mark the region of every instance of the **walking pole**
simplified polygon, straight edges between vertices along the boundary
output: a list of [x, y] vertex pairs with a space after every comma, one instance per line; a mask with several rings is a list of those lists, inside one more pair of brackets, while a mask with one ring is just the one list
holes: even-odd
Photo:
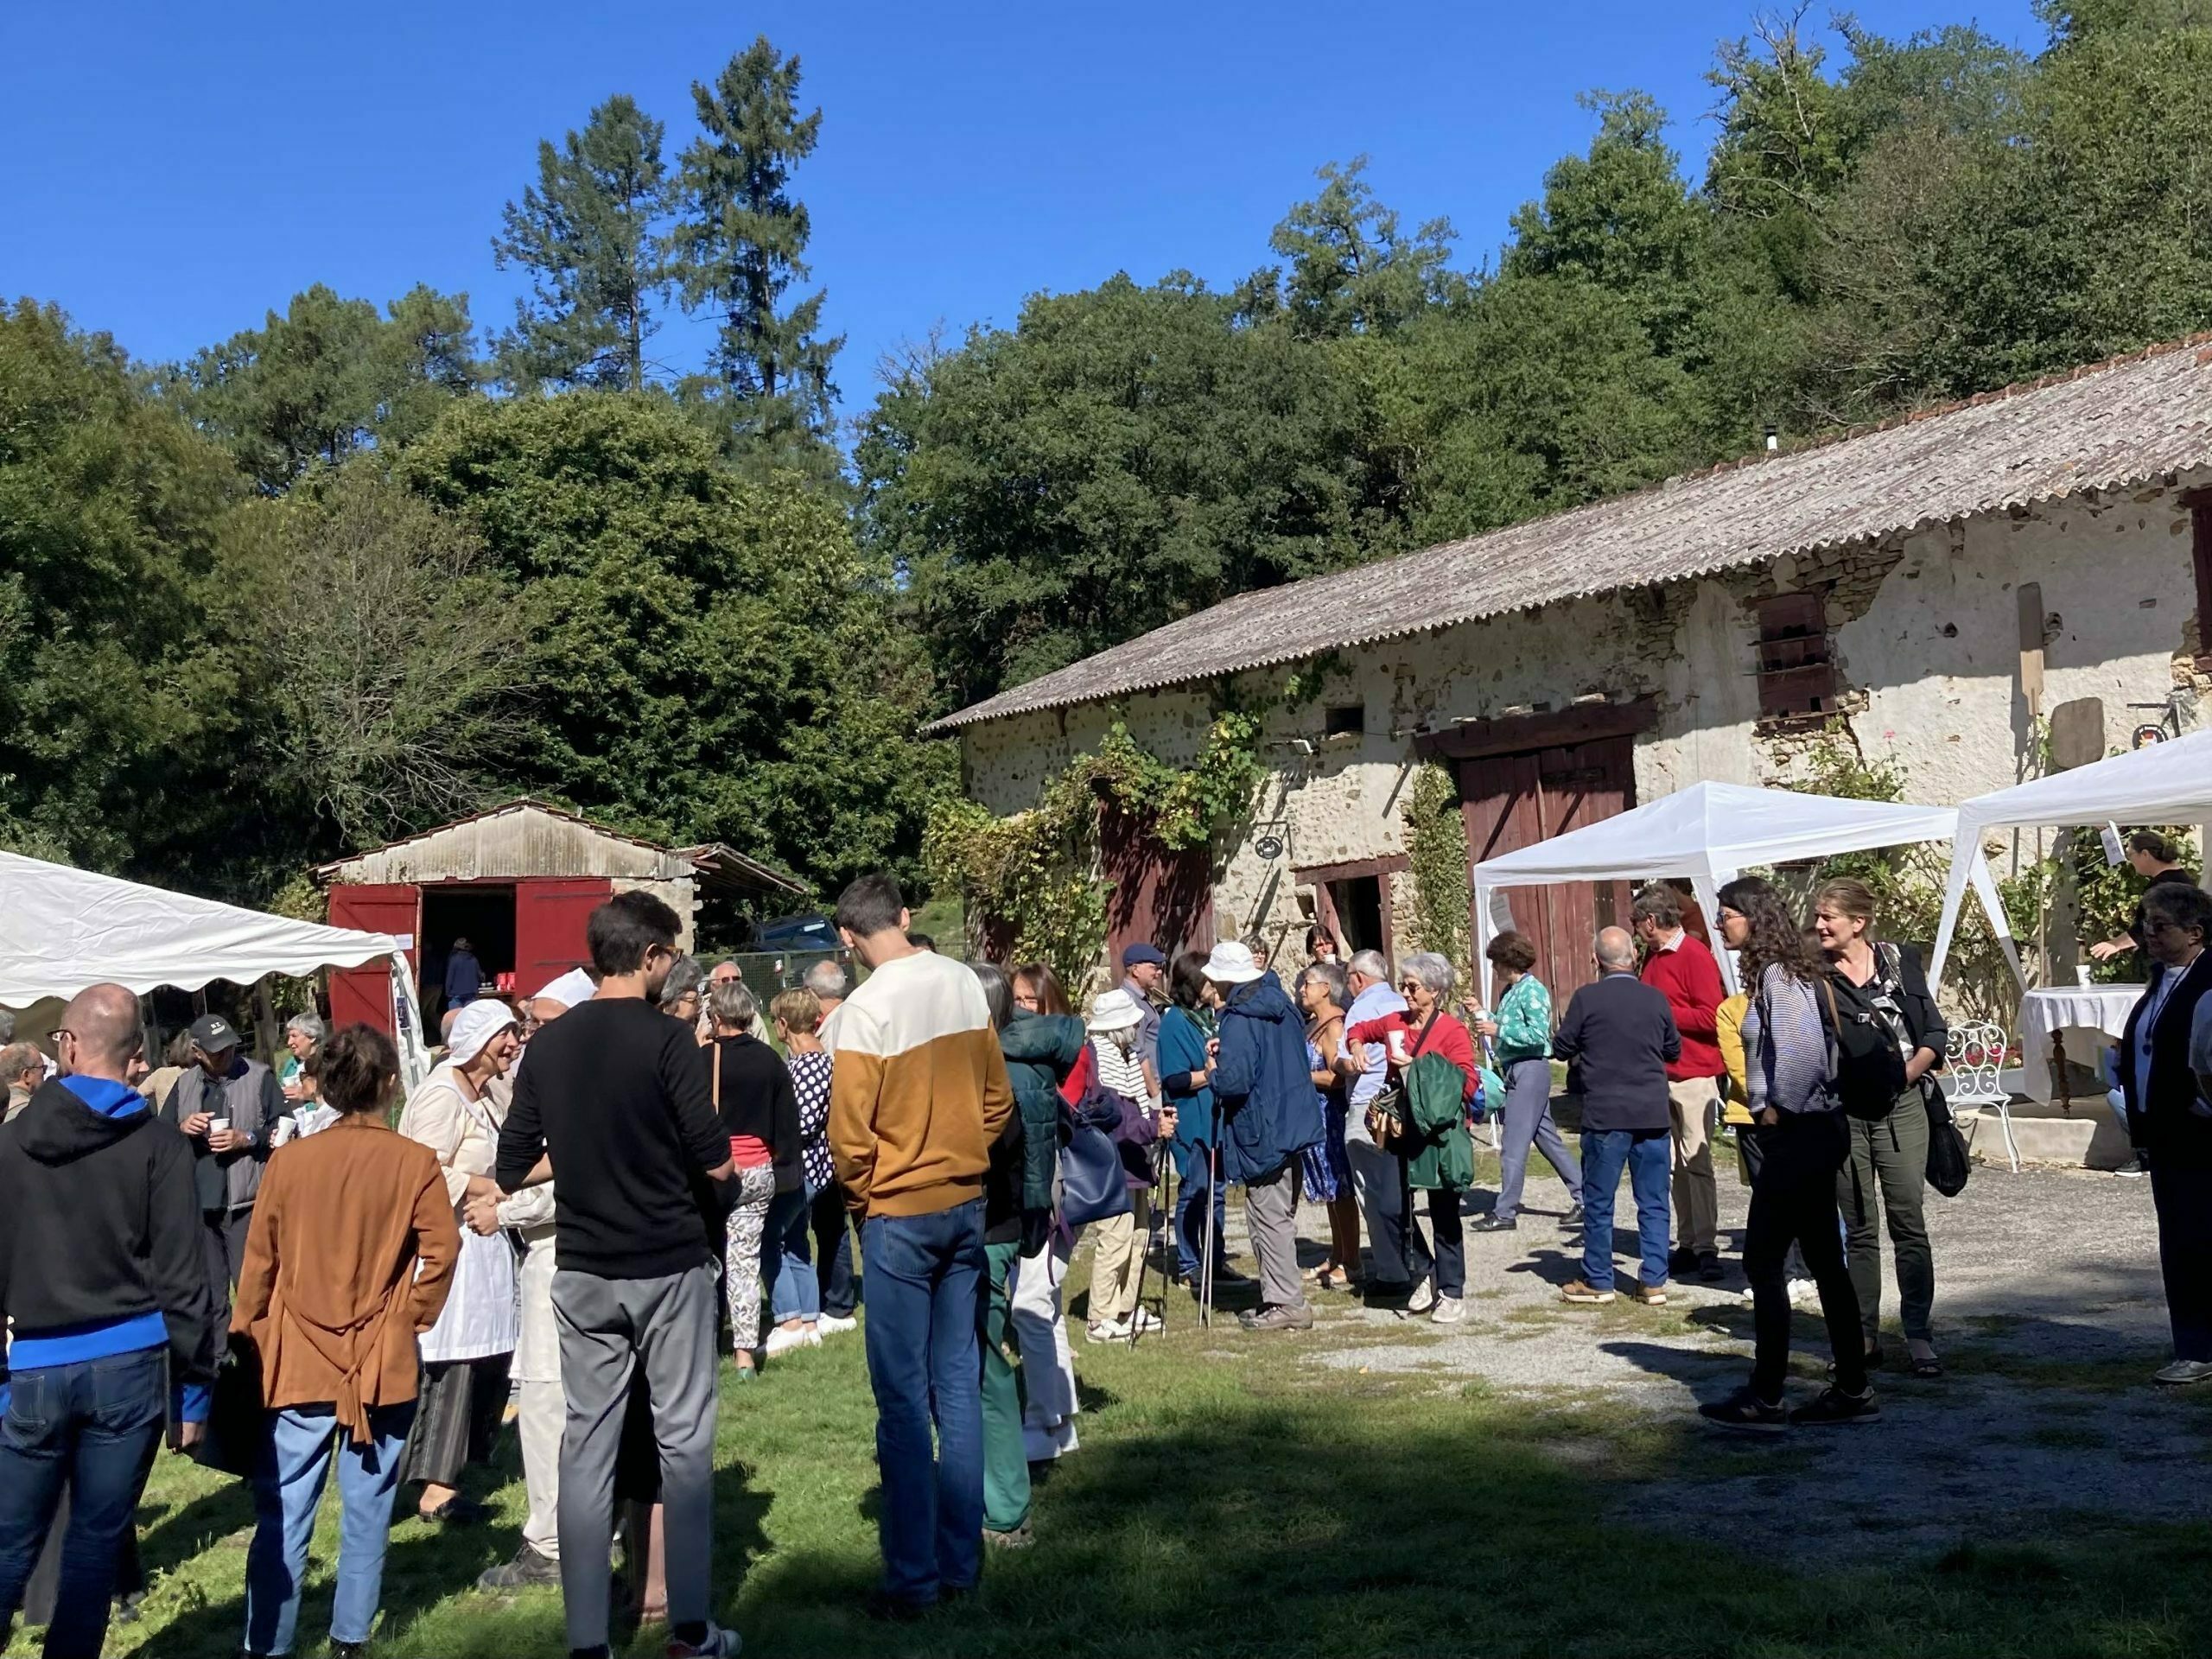
[[[1167, 1160], [1160, 1154], [1156, 1142], [1149, 1154], [1153, 1160], [1154, 1185], [1147, 1191], [1151, 1210], [1143, 1239], [1141, 1243], [1140, 1270], [1136, 1284], [1130, 1341], [1133, 1349], [1142, 1333], [1141, 1317], [1144, 1308], [1143, 1286], [1151, 1255], [1158, 1241], [1160, 1217], [1166, 1203]], [[1165, 1334], [1167, 1298], [1163, 1288], [1160, 1313], [1160, 1331]]]

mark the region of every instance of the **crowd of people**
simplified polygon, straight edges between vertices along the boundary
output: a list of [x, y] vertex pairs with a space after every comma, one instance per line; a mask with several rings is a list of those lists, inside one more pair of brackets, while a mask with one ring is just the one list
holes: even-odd
[[[438, 1064], [410, 1090], [384, 1033], [296, 1017], [272, 1070], [219, 1014], [202, 1016], [149, 1070], [133, 994], [97, 984], [70, 1001], [48, 1055], [0, 1031], [0, 1312], [11, 1325], [0, 1444], [0, 1615], [12, 1622], [43, 1556], [54, 1576], [45, 1651], [92, 1656], [136, 1573], [132, 1515], [162, 1440], [246, 1477], [255, 1497], [241, 1650], [293, 1652], [314, 1517], [334, 1465], [342, 1518], [330, 1649], [359, 1653], [378, 1618], [386, 1535], [403, 1486], [425, 1523], [464, 1527], [483, 1514], [469, 1487], [511, 1417], [528, 1493], [521, 1548], [482, 1586], [559, 1586], [572, 1654], [606, 1654], [618, 1595], [667, 1627], [671, 1659], [735, 1654], [712, 1597], [713, 1453], [721, 1373], [750, 1382], [780, 1357], [861, 1327], [876, 1411], [883, 1575], [869, 1611], [906, 1621], [976, 1587], [987, 1551], [1033, 1540], [1033, 1467], [1079, 1448], [1068, 1272], [1082, 1234], [1094, 1238], [1083, 1330], [1092, 1344], [1135, 1343], [1160, 1328], [1168, 1287], [1253, 1303], [1237, 1317], [1261, 1334], [1310, 1329], [1319, 1294], [1341, 1292], [1446, 1326], [1464, 1319], [1476, 1127], [1496, 1118], [1501, 1179], [1478, 1231], [1518, 1231], [1539, 1150], [1563, 1182], [1560, 1227], [1582, 1237], [1567, 1303], [1666, 1302], [1672, 1281], [1723, 1279], [1714, 1150], [1729, 1122], [1751, 1198], [1741, 1255], [1756, 1326], [1750, 1379], [1702, 1414], [1732, 1428], [1872, 1419], [1889, 1275], [1913, 1373], [1940, 1377], [1924, 1190], [1947, 1117], [1940, 1083], [1947, 1031], [1913, 950], [1879, 936], [1874, 895], [1853, 880], [1821, 884], [1803, 920], [1761, 879], [1723, 887], [1714, 918], [1743, 988], [1733, 994], [1673, 887], [1656, 886], [1591, 942], [1595, 976], [1556, 1010], [1529, 938], [1510, 931], [1489, 942], [1497, 1006], [1469, 1007], [1444, 957], [1351, 952], [1317, 927], [1287, 986], [1250, 942], [1174, 955], [1140, 941], [1080, 1014], [1045, 964], [963, 964], [916, 935], [895, 881], [856, 880], [836, 912], [859, 982], [829, 959], [762, 1007], [732, 961], [709, 969], [677, 950], [678, 918], [649, 893], [618, 894], [588, 919], [589, 961], [521, 1003], [474, 995], [447, 1010]], [[2212, 1376], [2212, 897], [2172, 879], [2150, 887], [2130, 936], [2153, 970], [2114, 1061], [2125, 1119], [2149, 1166], [2176, 1351], [2161, 1382]], [[1792, 1303], [1817, 1299], [1834, 1356], [1829, 1385], [1793, 1409], [1784, 1395]], [[1615, 1219], [1624, 1174], [1637, 1211], [1634, 1276], [1617, 1282]], [[1239, 1188], [1253, 1275], [1234, 1267], [1226, 1222], [1229, 1190]], [[1554, 1062], [1565, 1062], [1580, 1149], [1554, 1117]], [[1325, 1217], [1316, 1264], [1300, 1264], [1300, 1201]]]

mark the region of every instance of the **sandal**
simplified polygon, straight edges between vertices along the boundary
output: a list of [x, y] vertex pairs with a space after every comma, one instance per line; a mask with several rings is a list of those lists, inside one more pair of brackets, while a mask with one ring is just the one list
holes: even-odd
[[1941, 1378], [1947, 1373], [1940, 1356], [1931, 1354], [1924, 1357], [1914, 1357], [1910, 1363], [1911, 1375], [1916, 1378], [1930, 1380]]

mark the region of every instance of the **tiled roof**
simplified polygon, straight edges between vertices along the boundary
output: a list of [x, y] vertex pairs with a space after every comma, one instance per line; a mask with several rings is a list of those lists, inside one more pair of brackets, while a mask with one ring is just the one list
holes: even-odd
[[1797, 553], [1866, 542], [1961, 517], [2138, 482], [2212, 462], [2212, 337], [2209, 334], [1909, 416], [1790, 452], [1751, 457], [1611, 499], [1327, 575], [1242, 594], [961, 710], [927, 728], [937, 731], [1178, 684], [1624, 588], [1694, 577]]

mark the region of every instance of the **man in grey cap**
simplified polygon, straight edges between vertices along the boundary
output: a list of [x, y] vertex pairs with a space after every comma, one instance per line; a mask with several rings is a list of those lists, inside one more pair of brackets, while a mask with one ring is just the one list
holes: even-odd
[[1155, 1097], [1159, 1090], [1159, 1048], [1161, 1014], [1154, 996], [1166, 976], [1167, 963], [1164, 952], [1150, 943], [1140, 942], [1127, 946], [1121, 955], [1124, 977], [1121, 988], [1128, 992], [1141, 1011], [1135, 1050], [1145, 1065], [1147, 1086]]
[[210, 1284], [220, 1305], [226, 1286], [236, 1289], [263, 1167], [273, 1147], [276, 1122], [291, 1111], [275, 1075], [266, 1065], [242, 1055], [238, 1033], [226, 1019], [211, 1013], [194, 1020], [189, 1029], [194, 1064], [181, 1076], [163, 1109], [163, 1118], [186, 1135], [194, 1152], [194, 1180], [204, 1226]]

